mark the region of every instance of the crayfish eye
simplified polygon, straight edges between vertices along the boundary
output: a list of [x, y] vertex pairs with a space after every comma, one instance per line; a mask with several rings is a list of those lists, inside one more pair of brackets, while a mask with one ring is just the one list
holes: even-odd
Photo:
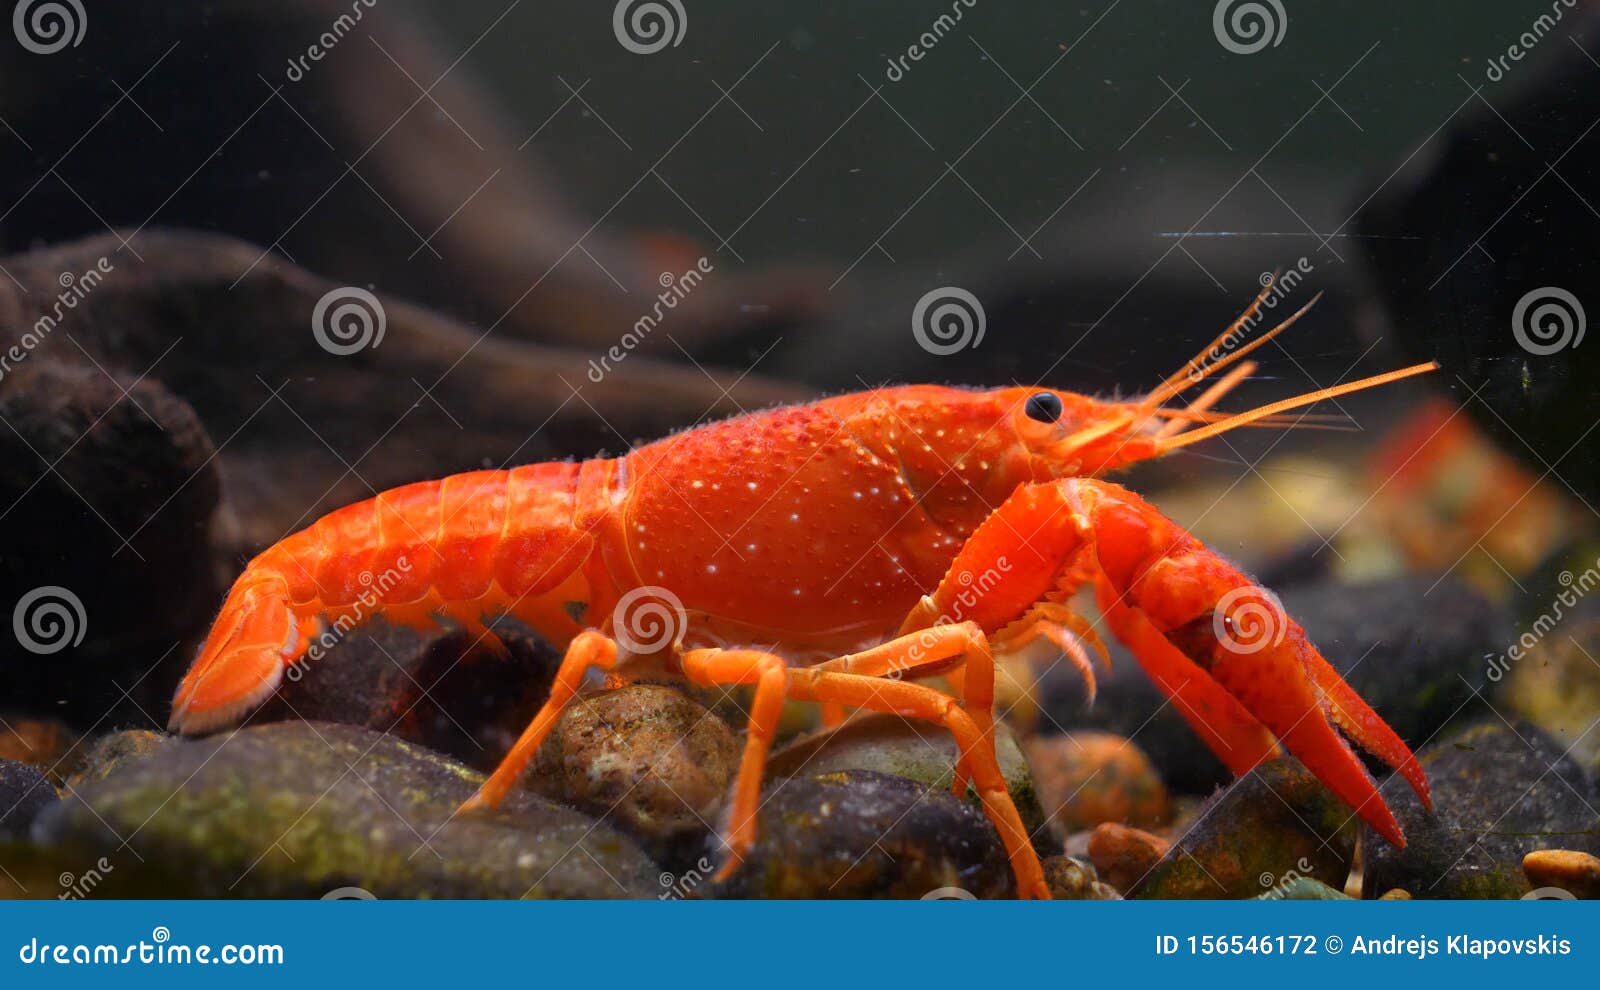
[[1048, 392], [1034, 393], [1025, 401], [1025, 412], [1029, 418], [1044, 423], [1055, 423], [1062, 414], [1063, 409], [1061, 400], [1057, 395]]

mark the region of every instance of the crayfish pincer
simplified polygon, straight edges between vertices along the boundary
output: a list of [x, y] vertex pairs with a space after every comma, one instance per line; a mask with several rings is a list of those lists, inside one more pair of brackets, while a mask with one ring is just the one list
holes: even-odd
[[[1114, 470], [1244, 426], [1293, 426], [1285, 411], [1434, 369], [1422, 364], [1227, 415], [1212, 408], [1255, 367], [1241, 358], [1291, 324], [1300, 315], [1214, 361], [1215, 345], [1140, 399], [1113, 402], [1041, 387], [976, 390], [921, 385], [885, 388], [752, 414], [696, 428], [612, 458], [474, 472], [400, 487], [335, 512], [259, 554], [237, 580], [175, 699], [171, 725], [188, 734], [226, 727], [267, 697], [330, 624], [342, 629], [373, 615], [416, 626], [453, 619], [495, 645], [484, 616], [510, 613], [567, 649], [548, 700], [466, 808], [499, 804], [593, 668], [625, 679], [630, 670], [669, 668], [696, 684], [753, 686], [746, 742], [729, 801], [720, 878], [737, 870], [755, 839], [761, 778], [785, 698], [899, 714], [943, 725], [958, 741], [957, 793], [973, 784], [1009, 855], [1021, 896], [1048, 897], [1043, 871], [997, 765], [992, 728], [996, 655], [1014, 655], [1041, 637], [1055, 645], [1093, 685], [1090, 651], [1104, 646], [1068, 599], [1091, 587], [1105, 622], [1230, 770], [1242, 774], [1285, 747], [1390, 843], [1403, 845], [1402, 831], [1346, 737], [1399, 772], [1428, 804], [1427, 780], [1410, 750], [1326, 661], [1272, 596], [1131, 490], [1101, 479]], [[1166, 404], [1214, 374], [1218, 379], [1184, 407]], [[948, 695], [922, 681], [938, 673], [954, 687]], [[1261, 296], [1227, 333], [1258, 312]]]

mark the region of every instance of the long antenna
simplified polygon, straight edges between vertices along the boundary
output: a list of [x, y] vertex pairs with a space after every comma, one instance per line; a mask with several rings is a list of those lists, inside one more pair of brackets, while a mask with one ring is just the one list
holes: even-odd
[[1337, 397], [1437, 370], [1438, 362], [1430, 361], [1337, 386], [1329, 387], [1271, 403], [1236, 415], [1212, 424], [1194, 429], [1160, 441], [1163, 452], [1189, 445], [1286, 410], [1302, 407], [1323, 400]]

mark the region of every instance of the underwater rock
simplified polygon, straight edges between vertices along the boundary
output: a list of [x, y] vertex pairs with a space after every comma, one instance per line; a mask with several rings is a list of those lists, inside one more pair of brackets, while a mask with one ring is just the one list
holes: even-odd
[[[814, 775], [843, 770], [868, 770], [898, 776], [949, 792], [958, 750], [951, 734], [940, 726], [923, 721], [911, 721], [892, 714], [859, 714], [837, 727], [797, 740], [772, 755], [767, 772], [768, 779], [801, 774]], [[1000, 769], [1025, 828], [1043, 855], [1054, 851], [1028, 763], [1009, 728], [1002, 723], [995, 724], [995, 750]], [[980, 806], [975, 790], [969, 785], [967, 799], [976, 806]]]
[[1404, 781], [1394, 774], [1379, 788], [1405, 832], [1408, 847], [1397, 851], [1363, 825], [1364, 897], [1400, 886], [1419, 899], [1481, 899], [1518, 898], [1533, 889], [1521, 868], [1526, 853], [1543, 848], [1573, 849], [1600, 854], [1600, 823], [1593, 809], [1600, 803], [1588, 774], [1542, 731], [1524, 722], [1512, 727], [1497, 719], [1466, 729], [1428, 747], [1417, 755], [1430, 783], [1435, 813], [1429, 816]]
[[497, 620], [492, 628], [508, 650], [498, 655], [473, 632], [443, 628], [422, 632], [375, 619], [339, 637], [331, 631], [324, 634], [322, 654], [291, 667], [277, 691], [248, 721], [253, 725], [286, 720], [333, 721], [385, 732], [451, 756], [478, 770], [491, 771], [537, 712], [547, 696], [562, 655], [523, 623], [508, 617]]
[[1108, 822], [1150, 827], [1165, 822], [1171, 810], [1166, 787], [1145, 753], [1129, 739], [1110, 733], [1089, 731], [1028, 738], [1022, 745], [1051, 828], [1058, 838]]
[[[498, 811], [455, 816], [455, 808], [481, 784], [482, 776], [429, 750], [361, 728], [327, 723], [284, 722], [166, 746], [93, 782], [39, 817], [32, 829], [33, 841], [57, 852], [69, 850], [89, 861], [104, 855], [116, 864], [98, 896], [320, 897], [339, 888], [356, 887], [382, 898], [627, 898], [653, 895], [658, 870], [630, 841], [603, 824], [525, 793], [513, 793]], [[124, 839], [135, 856], [117, 850]]]
[[1108, 822], [1098, 826], [1088, 837], [1087, 853], [1098, 873], [1117, 890], [1125, 892], [1134, 889], [1142, 879], [1149, 875], [1170, 849], [1170, 844], [1166, 839], [1141, 829]]
[[[786, 382], [635, 353], [593, 382], [588, 376], [597, 348], [564, 349], [482, 334], [478, 327], [391, 295], [380, 294], [381, 318], [353, 343], [350, 352], [334, 355], [320, 343], [311, 316], [327, 296], [354, 304], [349, 285], [317, 276], [262, 246], [211, 232], [151, 227], [137, 231], [138, 265], [122, 263], [85, 297], [20, 369], [48, 355], [83, 359], [66, 334], [105, 367], [140, 374], [161, 358], [154, 372], [195, 409], [215, 437], [232, 437], [209, 467], [150, 526], [204, 520], [181, 506], [212, 486], [218, 464], [229, 479], [227, 550], [248, 556], [329, 511], [397, 485], [488, 465], [588, 456], [627, 437], [655, 436], [706, 418], [808, 397], [812, 390]], [[61, 272], [83, 272], [104, 258], [123, 259], [124, 230], [0, 258], [15, 280], [0, 278], [0, 349], [10, 345], [56, 299]], [[171, 495], [177, 483], [135, 492], [135, 508]], [[43, 465], [24, 448], [16, 463], [37, 477]], [[74, 525], [90, 533], [102, 523], [74, 516]], [[572, 401], [568, 383], [582, 383], [585, 402]], [[73, 494], [62, 491], [63, 506], [84, 509]], [[121, 530], [128, 533], [154, 510], [150, 507]], [[219, 605], [221, 592], [204, 597], [208, 611]], [[133, 397], [162, 418], [137, 388]], [[345, 460], [360, 451], [357, 473]]]
[[1580, 899], [1600, 899], [1600, 857], [1576, 850], [1558, 849], [1532, 851], [1523, 858], [1522, 869], [1534, 888], [1552, 887], [1563, 890]]
[[81, 759], [80, 739], [77, 733], [58, 719], [12, 715], [0, 716], [0, 759], [12, 760], [29, 765], [44, 772], [54, 784], [59, 785], [75, 771]]
[[110, 733], [95, 740], [85, 752], [78, 767], [68, 779], [68, 788], [75, 790], [93, 781], [103, 780], [126, 763], [142, 759], [163, 747], [177, 742], [175, 737], [147, 730], [134, 729]]
[[1421, 746], [1449, 722], [1461, 723], [1487, 713], [1487, 702], [1473, 693], [1471, 685], [1482, 683], [1484, 653], [1503, 647], [1512, 624], [1504, 607], [1491, 602], [1464, 583], [1451, 577], [1404, 576], [1356, 584], [1322, 583], [1288, 589], [1280, 596], [1286, 613], [1301, 623], [1313, 643], [1365, 701], [1408, 743]]
[[0, 598], [29, 634], [0, 640], [0, 680], [7, 684], [7, 707], [86, 726], [104, 718], [144, 722], [142, 710], [159, 711], [168, 699], [163, 695], [188, 658], [174, 644], [202, 628], [215, 609], [219, 590], [213, 571], [211, 520], [221, 494], [214, 447], [193, 409], [155, 379], [117, 374], [87, 364], [62, 364], [35, 354], [0, 376], [0, 416], [10, 427], [0, 431], [0, 500], [8, 506], [5, 553], [0, 558]]
[[1297, 761], [1285, 758], [1264, 763], [1215, 796], [1201, 811], [1195, 823], [1186, 830], [1132, 894], [1140, 898], [1255, 898], [1299, 877], [1311, 877], [1338, 889], [1350, 871], [1356, 835], [1354, 814]]
[[727, 724], [695, 700], [671, 686], [640, 683], [578, 699], [570, 706], [536, 756], [529, 782], [542, 794], [605, 818], [655, 852], [658, 861], [675, 863], [685, 839], [695, 839], [712, 830], [740, 760], [741, 744]]
[[[1474, 695], [1469, 684], [1483, 683], [1483, 654], [1504, 648], [1511, 624], [1503, 608], [1487, 601], [1458, 580], [1447, 578], [1429, 591], [1434, 579], [1409, 576], [1356, 584], [1326, 580], [1282, 590], [1280, 597], [1286, 613], [1300, 623], [1327, 660], [1403, 739], [1416, 745], [1434, 736], [1447, 722], [1460, 722], [1488, 712], [1486, 701]], [[1113, 656], [1112, 672], [1101, 678], [1098, 700], [1087, 709], [1077, 677], [1047, 678], [1047, 709], [1058, 724], [1103, 730], [1134, 738], [1159, 770], [1167, 786], [1175, 792], [1202, 794], [1231, 781], [1231, 774], [1197, 738], [1179, 712], [1160, 693], [1126, 649], [1108, 640]]]
[[[1515, 84], [1483, 86], [1484, 93], [1416, 147], [1406, 147], [1402, 162], [1373, 170], [1375, 189], [1358, 193], [1352, 243], [1361, 253], [1387, 317], [1355, 321], [1414, 361], [1437, 359], [1445, 370], [1433, 384], [1466, 397], [1465, 412], [1538, 475], [1552, 471], [1591, 505], [1600, 499], [1600, 453], [1587, 432], [1594, 422], [1594, 384], [1600, 377], [1600, 348], [1582, 343], [1600, 269], [1595, 258], [1590, 194], [1600, 176], [1600, 151], [1588, 140], [1592, 62], [1599, 55], [1593, 12], [1578, 4], [1562, 31], [1581, 52], [1550, 45], [1520, 51]], [[1559, 179], [1551, 171], [1552, 154], [1559, 155]]]
[[1095, 868], [1090, 864], [1066, 855], [1057, 855], [1044, 858], [1041, 863], [1047, 884], [1055, 900], [1111, 900], [1120, 899], [1120, 895], [1111, 885], [1098, 881]]
[[26, 837], [30, 824], [42, 810], [58, 801], [57, 792], [43, 773], [37, 768], [11, 760], [0, 759], [0, 840], [18, 840]]
[[[953, 796], [949, 790], [878, 772], [850, 769], [770, 781], [762, 795], [758, 840], [743, 864], [726, 882], [699, 888], [704, 895], [735, 898], [821, 899], [961, 897], [1002, 898], [1015, 896], [1015, 882], [1003, 846], [980, 806]], [[712, 838], [706, 860], [721, 863], [720, 844]]]

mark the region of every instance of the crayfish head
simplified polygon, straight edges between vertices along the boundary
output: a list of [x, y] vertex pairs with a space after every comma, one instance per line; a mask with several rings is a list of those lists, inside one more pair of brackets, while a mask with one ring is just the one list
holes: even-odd
[[1099, 399], [1073, 392], [1038, 388], [1010, 388], [992, 392], [1005, 431], [1012, 437], [1011, 450], [998, 462], [1003, 476], [999, 480], [1002, 486], [1052, 478], [1097, 475], [1159, 455], [1160, 449], [1156, 434], [1161, 424], [1134, 404]]

